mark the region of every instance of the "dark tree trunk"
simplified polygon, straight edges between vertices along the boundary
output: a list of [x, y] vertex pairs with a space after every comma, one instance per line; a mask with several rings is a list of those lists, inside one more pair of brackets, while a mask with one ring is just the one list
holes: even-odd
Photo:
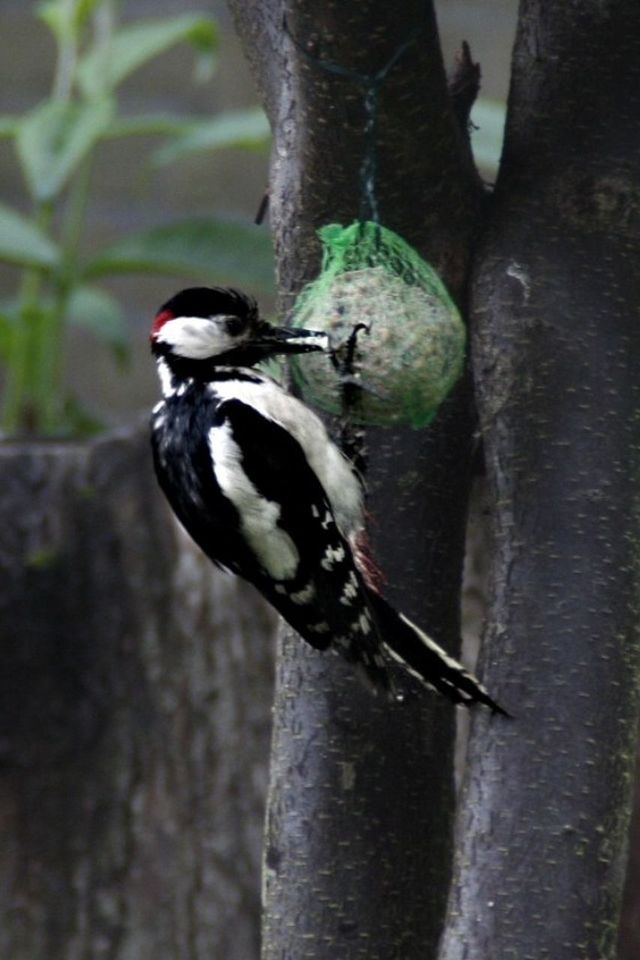
[[465, 799], [460, 813], [458, 866], [442, 960], [552, 957], [556, 960], [608, 960], [616, 956], [616, 935], [625, 865], [638, 714], [638, 547], [640, 348], [638, 329], [640, 229], [640, 7], [634, 2], [548, 4], [527, 0], [521, 5], [504, 159], [488, 232], [479, 251], [473, 297], [475, 374], [493, 503], [494, 559], [485, 676], [490, 687], [516, 715], [513, 723], [491, 726], [483, 716], [475, 717]]
[[629, 854], [623, 899], [619, 941], [619, 955], [618, 960], [635, 960], [640, 954], [640, 741], [636, 745], [636, 771], [634, 797], [631, 827], [629, 838]]
[[241, 960], [257, 955], [258, 881], [273, 661], [267, 638], [275, 621], [255, 594], [232, 578], [217, 574], [171, 521], [152, 478], [146, 428], [85, 445], [1, 445], [0, 456], [3, 480], [0, 495], [0, 635], [2, 647], [0, 679], [0, 955], [8, 960], [131, 960], [183, 960], [210, 957]]
[[[296, 637], [286, 636], [280, 649], [266, 842], [264, 960], [316, 958], [423, 959], [433, 954], [442, 923], [451, 852], [453, 709], [421, 691], [397, 708], [375, 700], [337, 658], [308, 651]], [[360, 169], [365, 152], [363, 86], [322, 66], [321, 61], [364, 75], [376, 74], [406, 41], [412, 39], [380, 89], [377, 193], [382, 223], [402, 234], [438, 266], [459, 299], [464, 288], [470, 241], [479, 216], [479, 184], [447, 90], [433, 12], [422, 0], [394, 6], [380, 0], [352, 3], [234, 2], [233, 7], [275, 133], [270, 202], [282, 301], [286, 308], [299, 288], [319, 271], [319, 247], [314, 230], [328, 222], [349, 223], [358, 216], [361, 198]], [[460, 581], [469, 473], [472, 421], [468, 384], [463, 382], [430, 431], [370, 431], [368, 485], [375, 554], [389, 580], [389, 597], [452, 649], [458, 649]]]

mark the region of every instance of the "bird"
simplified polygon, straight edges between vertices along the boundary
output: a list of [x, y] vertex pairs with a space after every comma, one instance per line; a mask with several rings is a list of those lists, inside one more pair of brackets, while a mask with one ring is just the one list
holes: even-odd
[[274, 326], [262, 317], [253, 297], [229, 287], [193, 287], [178, 292], [157, 311], [150, 330], [151, 351], [156, 361], [163, 396], [151, 413], [151, 439], [154, 468], [160, 486], [182, 526], [214, 564], [251, 582], [307, 644], [319, 651], [334, 650], [352, 664], [374, 691], [402, 700], [394, 674], [398, 664], [427, 688], [435, 689], [455, 704], [483, 704], [496, 714], [507, 714], [475, 677], [422, 630], [385, 600], [371, 574], [365, 550], [364, 491], [361, 476], [331, 438], [319, 415], [255, 365], [274, 356], [319, 351], [329, 354], [333, 348], [327, 333]]

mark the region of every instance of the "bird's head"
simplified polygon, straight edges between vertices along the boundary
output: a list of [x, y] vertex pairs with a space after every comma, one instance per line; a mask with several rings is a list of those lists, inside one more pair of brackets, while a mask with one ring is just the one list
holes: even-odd
[[211, 366], [250, 366], [273, 355], [325, 350], [329, 347], [327, 335], [313, 331], [277, 328], [260, 318], [256, 302], [250, 297], [231, 288], [197, 287], [181, 291], [164, 304], [155, 316], [150, 335], [152, 352], [159, 358], [164, 358], [173, 369], [180, 367], [189, 375]]

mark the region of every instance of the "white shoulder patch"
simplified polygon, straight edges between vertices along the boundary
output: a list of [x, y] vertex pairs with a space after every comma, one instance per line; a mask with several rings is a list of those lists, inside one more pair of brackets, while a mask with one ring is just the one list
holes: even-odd
[[278, 504], [261, 496], [242, 468], [241, 451], [234, 439], [228, 422], [210, 429], [208, 435], [208, 443], [213, 463], [213, 469], [218, 483], [225, 496], [234, 504], [240, 516], [242, 533], [257, 559], [273, 580], [292, 579], [295, 575], [299, 561], [299, 554], [291, 537], [278, 525], [281, 509]]
[[284, 428], [301, 445], [308, 463], [323, 487], [331, 505], [337, 525], [347, 538], [363, 527], [362, 487], [350, 464], [331, 440], [320, 418], [304, 404], [286, 392], [268, 377], [260, 375], [260, 382], [216, 381], [212, 388], [220, 399], [237, 399]]

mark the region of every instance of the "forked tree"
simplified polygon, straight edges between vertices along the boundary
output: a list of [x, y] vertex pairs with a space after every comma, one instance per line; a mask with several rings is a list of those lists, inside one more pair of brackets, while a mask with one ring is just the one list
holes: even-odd
[[506, 723], [477, 712], [472, 726], [466, 781], [457, 819], [455, 871], [451, 877], [453, 821], [452, 755], [455, 720], [451, 708], [425, 695], [393, 707], [373, 700], [336, 659], [317, 656], [288, 635], [281, 640], [265, 858], [264, 958], [517, 958], [549, 956], [570, 960], [614, 957], [624, 874], [637, 727], [638, 515], [638, 282], [635, 258], [640, 242], [638, 151], [640, 142], [640, 10], [635, 3], [548, 4], [523, 0], [519, 12], [504, 151], [495, 190], [487, 192], [474, 167], [466, 128], [478, 78], [466, 55], [447, 82], [431, 3], [232, 1], [232, 7], [274, 131], [271, 212], [283, 308], [319, 269], [318, 225], [355, 220], [359, 213], [361, 164], [367, 149], [366, 91], [395, 51], [405, 48], [377, 88], [376, 189], [381, 221], [408, 239], [441, 273], [468, 319], [471, 335], [471, 368], [428, 430], [367, 431], [370, 533], [393, 600], [458, 651], [460, 585], [468, 495], [480, 436], [488, 480], [492, 537], [489, 610], [483, 653], [485, 681], [516, 718]]
[[[274, 132], [270, 197], [283, 311], [320, 267], [316, 227], [359, 216], [363, 159], [375, 159], [379, 217], [437, 267], [465, 315], [471, 332], [469, 369], [428, 429], [367, 430], [370, 535], [390, 600], [457, 653], [468, 492], [482, 456], [486, 467], [491, 527], [490, 599], [483, 654], [484, 681], [515, 717], [512, 721], [475, 711], [454, 840], [454, 709], [419, 691], [395, 705], [371, 696], [339, 658], [319, 655], [288, 634], [280, 642], [265, 853], [264, 960], [529, 960], [612, 960], [615, 956], [634, 771], [638, 679], [639, 277], [640, 6], [633, 0], [554, 4], [522, 0], [516, 40], [505, 149], [495, 190], [487, 192], [474, 167], [466, 126], [478, 78], [467, 55], [447, 82], [430, 2], [231, 0]], [[270, 687], [269, 633], [273, 623], [243, 585], [211, 577], [210, 567], [172, 527], [154, 489], [146, 427], [85, 444], [3, 444], [0, 717], [0, 954], [12, 959], [247, 960], [257, 954], [257, 875]], [[369, 122], [372, 91], [378, 110], [372, 154]]]

